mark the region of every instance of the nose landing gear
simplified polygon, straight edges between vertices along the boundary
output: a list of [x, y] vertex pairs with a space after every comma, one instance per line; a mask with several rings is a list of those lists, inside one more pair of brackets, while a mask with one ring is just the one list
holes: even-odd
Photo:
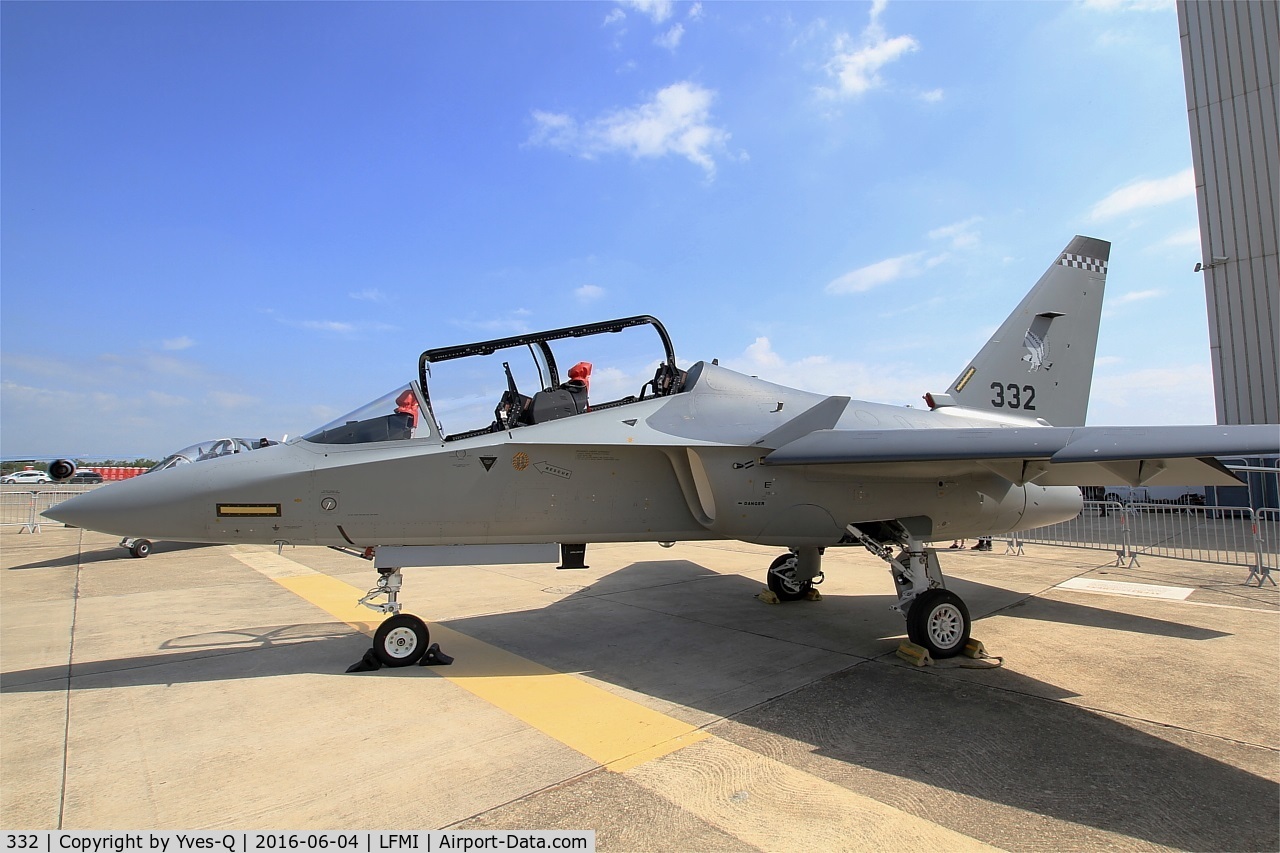
[[[373, 645], [360, 661], [348, 668], [347, 672], [371, 671], [383, 667], [403, 667], [415, 664], [428, 665], [446, 665], [452, 663], [453, 658], [443, 653], [437, 644], [430, 643], [430, 633], [424, 620], [412, 614], [402, 613], [398, 595], [403, 583], [401, 569], [397, 567], [378, 567], [379, 577], [376, 586], [357, 602], [379, 613], [390, 614], [375, 631]], [[385, 594], [386, 602], [373, 603], [374, 599]]]

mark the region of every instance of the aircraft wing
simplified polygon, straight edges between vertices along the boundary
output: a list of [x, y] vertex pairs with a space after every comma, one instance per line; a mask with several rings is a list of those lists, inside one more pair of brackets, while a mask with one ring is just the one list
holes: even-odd
[[1238, 485], [1240, 480], [1212, 457], [1226, 456], [1271, 456], [1280, 454], [1280, 428], [1273, 425], [1242, 426], [1062, 427], [859, 430], [819, 429], [780, 446], [765, 457], [765, 465], [908, 465], [924, 476], [930, 468], [912, 463], [932, 463], [949, 473], [985, 468], [1021, 486], [1031, 481], [1041, 485]]

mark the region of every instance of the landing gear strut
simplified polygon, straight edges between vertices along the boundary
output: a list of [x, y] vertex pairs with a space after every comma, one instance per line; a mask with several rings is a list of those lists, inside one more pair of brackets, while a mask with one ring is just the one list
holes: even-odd
[[[404, 580], [400, 568], [380, 567], [378, 583], [358, 603], [379, 613], [390, 614], [376, 629], [372, 648], [361, 661], [349, 668], [348, 672], [375, 670], [382, 666], [401, 667], [416, 664], [451, 664], [453, 659], [440, 651], [438, 644], [430, 644], [430, 635], [426, 623], [417, 616], [401, 612], [402, 605], [397, 599]], [[385, 602], [373, 603], [374, 599], [384, 594], [387, 598]]]
[[935, 552], [897, 523], [893, 541], [902, 549], [895, 558], [892, 546], [853, 525], [847, 526], [847, 531], [854, 540], [888, 563], [894, 580], [898, 599], [893, 608], [906, 617], [908, 638], [914, 643], [927, 649], [934, 658], [952, 657], [962, 653], [970, 636], [971, 618], [961, 598], [945, 588], [945, 581]]
[[[907, 633], [911, 642], [927, 649], [933, 658], [953, 657], [963, 652], [970, 636], [971, 617], [961, 598], [945, 588], [945, 581], [934, 549], [926, 546], [900, 523], [877, 523], [872, 530], [850, 525], [846, 528], [849, 535], [844, 544], [859, 544], [888, 563], [897, 590], [897, 603], [892, 607], [906, 618]], [[805, 599], [813, 586], [822, 581], [821, 564], [822, 548], [794, 548], [775, 559], [767, 574], [768, 588], [782, 601]], [[895, 556], [895, 545], [901, 551]]]

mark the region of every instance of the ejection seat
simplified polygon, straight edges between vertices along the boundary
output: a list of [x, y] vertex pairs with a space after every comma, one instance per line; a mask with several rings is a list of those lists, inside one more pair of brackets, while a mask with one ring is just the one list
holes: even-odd
[[588, 396], [589, 381], [592, 365], [587, 362], [580, 362], [568, 370], [569, 380], [561, 384], [558, 388], [540, 391], [534, 395], [528, 414], [530, 423], [536, 424], [584, 413], [589, 409]]

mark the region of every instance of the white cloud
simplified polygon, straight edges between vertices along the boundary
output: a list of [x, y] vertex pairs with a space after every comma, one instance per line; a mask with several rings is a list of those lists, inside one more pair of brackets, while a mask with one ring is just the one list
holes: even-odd
[[1107, 297], [1104, 303], [1103, 312], [1103, 317], [1110, 317], [1126, 306], [1165, 296], [1164, 291], [1157, 289], [1148, 289], [1139, 291], [1133, 291], [1113, 297]]
[[168, 408], [177, 408], [186, 406], [190, 404], [190, 400], [186, 397], [167, 393], [153, 389], [147, 391], [148, 406], [152, 406]]
[[983, 221], [981, 216], [974, 216], [965, 220], [931, 230], [927, 236], [933, 240], [946, 240], [953, 249], [971, 248], [979, 243], [981, 238], [976, 226]]
[[1194, 169], [1188, 168], [1180, 172], [1164, 178], [1134, 181], [1114, 191], [1093, 206], [1088, 215], [1093, 222], [1195, 196]]
[[834, 54], [825, 67], [828, 74], [836, 79], [837, 90], [822, 90], [825, 94], [858, 97], [882, 85], [881, 69], [905, 55], [919, 49], [919, 44], [911, 35], [902, 35], [889, 38], [879, 19], [887, 4], [887, 0], [875, 0], [872, 5], [869, 23], [856, 42], [846, 34], [838, 34], [834, 46]]
[[747, 363], [756, 368], [765, 367], [780, 367], [783, 363], [781, 357], [774, 352], [768, 338], [760, 336], [744, 351], [744, 357]]
[[621, 8], [616, 8], [611, 10], [602, 23], [603, 26], [609, 26], [623, 22], [627, 18], [625, 13]]
[[492, 318], [484, 320], [451, 320], [452, 324], [461, 328], [492, 336], [522, 334], [530, 331], [530, 327], [526, 319], [533, 312], [523, 308], [519, 308], [508, 312], [507, 316]]
[[623, 0], [622, 5], [629, 7], [647, 16], [656, 24], [660, 24], [670, 18], [673, 12], [673, 0]]
[[941, 102], [944, 98], [944, 90], [940, 88], [937, 88], [921, 93], [919, 98], [927, 103], [936, 103]]
[[379, 303], [384, 303], [388, 301], [388, 296], [376, 288], [367, 288], [356, 292], [352, 292], [348, 294], [351, 299]]
[[703, 4], [700, 2], [694, 2], [687, 13], [687, 19], [693, 21], [700, 20], [703, 15]]
[[761, 336], [748, 346], [740, 357], [725, 360], [726, 367], [773, 382], [825, 394], [847, 394], [859, 399], [897, 403], [917, 403], [921, 395], [932, 389], [946, 388], [952, 377], [948, 372], [922, 372], [913, 366], [890, 363], [871, 366], [861, 362], [842, 361], [827, 355], [811, 355], [792, 361], [774, 350], [768, 337]]
[[1146, 290], [1129, 292], [1111, 300], [1111, 304], [1116, 306], [1125, 305], [1158, 297], [1163, 295], [1163, 291], [1158, 289], [1150, 289]]
[[565, 114], [534, 110], [532, 116], [536, 126], [528, 144], [543, 145], [561, 148], [569, 148], [574, 146], [579, 136], [579, 130], [576, 120]]
[[668, 30], [654, 39], [654, 43], [659, 46], [673, 51], [679, 46], [684, 34], [684, 28], [683, 24], [677, 22]]
[[210, 391], [207, 396], [212, 403], [220, 408], [234, 409], [243, 408], [259, 402], [257, 398], [247, 395], [223, 391]]
[[1125, 12], [1157, 12], [1172, 11], [1175, 7], [1175, 0], [1083, 0], [1082, 6], [1087, 9], [1106, 13]]
[[854, 270], [839, 277], [828, 283], [825, 289], [827, 293], [835, 294], [864, 292], [884, 284], [900, 279], [918, 275], [923, 269], [922, 262], [925, 252], [918, 252], [883, 260]]
[[528, 143], [567, 150], [588, 158], [607, 153], [626, 152], [636, 159], [678, 155], [699, 166], [712, 178], [715, 172], [714, 152], [723, 151], [730, 136], [728, 132], [711, 124], [710, 108], [716, 92], [683, 80], [662, 89], [650, 100], [637, 106], [615, 111], [581, 124], [568, 115], [536, 111], [532, 114], [536, 125]]
[[984, 220], [979, 216], [973, 216], [966, 219], [930, 230], [927, 235], [929, 240], [947, 244], [947, 250], [918, 251], [890, 258], [856, 269], [841, 276], [828, 283], [825, 289], [827, 293], [836, 294], [864, 292], [890, 282], [919, 275], [953, 259], [953, 252], [971, 250], [980, 245], [981, 237], [976, 226]]
[[1198, 226], [1181, 230], [1171, 234], [1157, 244], [1154, 248], [1200, 247], [1201, 243], [1200, 231]]
[[305, 329], [319, 331], [332, 332], [342, 334], [349, 334], [355, 331], [355, 325], [351, 323], [339, 321], [298, 321], [296, 325]]
[[185, 336], [162, 341], [162, 349], [169, 351], [179, 351], [187, 349], [195, 345], [195, 341], [189, 337]]
[[606, 293], [603, 288], [593, 284], [585, 284], [578, 288], [574, 291], [576, 297], [583, 302], [587, 302], [596, 300], [602, 297]]
[[1125, 424], [1136, 423], [1159, 425], [1166, 424], [1212, 424], [1216, 420], [1212, 374], [1209, 364], [1205, 363], [1142, 369], [1121, 373], [1109, 374], [1104, 370], [1096, 373], [1093, 381], [1088, 420], [1089, 425]]
[[289, 320], [281, 319], [280, 322], [296, 328], [350, 337], [356, 337], [365, 333], [376, 333], [393, 331], [396, 327], [378, 322], [358, 322], [323, 320]]

